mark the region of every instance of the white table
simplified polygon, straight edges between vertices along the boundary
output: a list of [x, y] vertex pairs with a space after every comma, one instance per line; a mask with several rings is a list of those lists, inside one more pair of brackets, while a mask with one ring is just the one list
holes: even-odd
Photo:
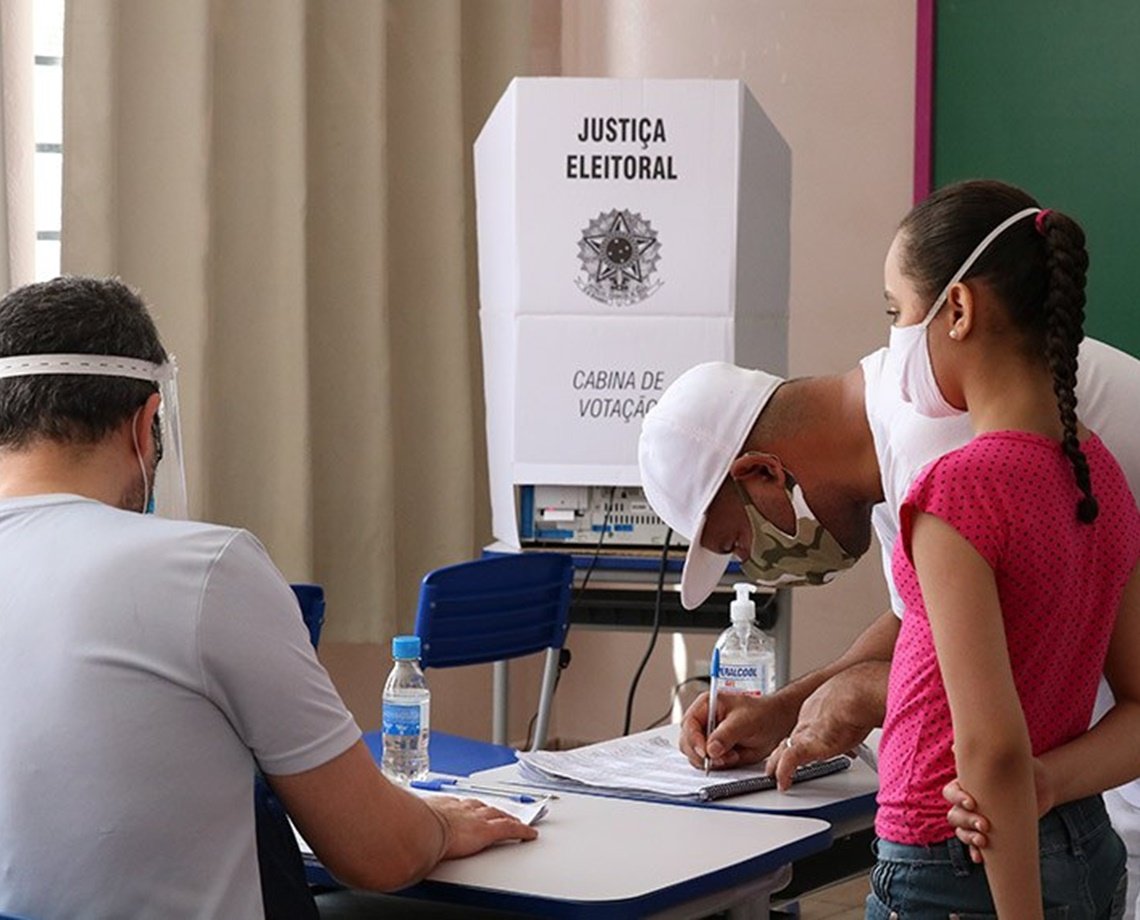
[[[873, 827], [878, 786], [878, 774], [861, 760], [857, 760], [845, 771], [795, 785], [786, 793], [773, 790], [750, 793], [706, 803], [671, 803], [666, 806], [680, 810], [707, 813], [737, 812], [778, 816], [810, 817], [827, 821], [835, 840]], [[527, 785], [519, 776], [517, 763], [473, 773], [472, 780], [501, 785]], [[643, 734], [665, 736], [675, 746], [681, 727], [674, 725], [652, 730]], [[773, 892], [781, 889], [790, 878], [790, 873], [777, 884], [771, 883], [768, 890]], [[750, 916], [734, 911], [731, 916]], [[750, 915], [767, 916], [765, 912]]]
[[680, 808], [663, 804], [593, 796], [563, 795], [551, 804], [548, 816], [538, 825], [540, 837], [531, 843], [498, 846], [470, 858], [442, 863], [426, 880], [400, 894], [410, 897], [550, 918], [698, 918], [727, 908], [736, 918], [768, 917], [769, 894], [786, 884], [790, 862], [828, 847], [831, 834], [827, 822], [812, 818], [758, 814], [719, 809]]

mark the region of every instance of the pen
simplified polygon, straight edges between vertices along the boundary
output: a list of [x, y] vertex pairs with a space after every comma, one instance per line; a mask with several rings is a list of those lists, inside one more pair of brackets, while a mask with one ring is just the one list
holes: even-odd
[[456, 778], [448, 778], [438, 777], [436, 778], [411, 781], [410, 786], [417, 789], [432, 791], [468, 791], [507, 799], [522, 804], [531, 804], [538, 803], [539, 799], [523, 793], [516, 793], [499, 788], [462, 782]]
[[704, 759], [704, 772], [708, 777], [710, 768], [710, 761], [707, 751], [708, 740], [716, 727], [716, 707], [719, 672], [719, 648], [714, 648], [711, 661], [710, 676], [710, 690], [708, 702], [708, 713], [706, 737], [706, 753]]

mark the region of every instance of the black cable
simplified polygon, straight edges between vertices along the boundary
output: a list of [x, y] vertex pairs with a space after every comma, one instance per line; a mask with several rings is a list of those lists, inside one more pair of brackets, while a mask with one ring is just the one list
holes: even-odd
[[598, 560], [606, 536], [610, 518], [613, 509], [616, 486], [611, 486], [601, 528], [600, 535], [581, 583], [575, 591], [571, 600], [571, 606], [579, 600], [584, 592]]
[[642, 731], [647, 731], [657, 727], [670, 717], [672, 709], [681, 689], [688, 684], [696, 682], [710, 683], [711, 679], [709, 675], [698, 675], [686, 679], [674, 685], [671, 692], [669, 705], [664, 714], [656, 719], [644, 728]]
[[666, 532], [662, 551], [655, 597], [653, 625], [649, 644], [631, 683], [627, 700], [622, 736], [629, 734], [631, 725], [633, 704], [638, 683], [654, 649], [660, 631], [661, 609], [663, 597], [663, 585], [667, 568], [668, 554], [673, 530], [669, 528]]

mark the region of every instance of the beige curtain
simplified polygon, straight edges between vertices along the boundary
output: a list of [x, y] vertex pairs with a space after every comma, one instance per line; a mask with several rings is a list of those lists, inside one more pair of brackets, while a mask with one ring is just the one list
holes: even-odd
[[35, 259], [34, 190], [33, 41], [32, 0], [0, 0], [0, 178], [0, 293], [33, 280]]
[[326, 636], [333, 641], [376, 642], [411, 624], [420, 576], [433, 567], [473, 556], [489, 537], [473, 225], [471, 144], [510, 77], [532, 71], [531, 2], [523, 0], [69, 0], [65, 32], [63, 269], [68, 272], [119, 276], [140, 289], [153, 308], [168, 349], [177, 355], [193, 515], [249, 528], [263, 540], [288, 579], [321, 581], [329, 594]]

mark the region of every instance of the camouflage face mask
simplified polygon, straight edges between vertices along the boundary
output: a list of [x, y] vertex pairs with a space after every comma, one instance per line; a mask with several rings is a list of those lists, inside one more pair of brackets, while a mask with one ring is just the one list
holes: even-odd
[[832, 535], [822, 525], [809, 508], [799, 485], [793, 481], [786, 491], [796, 516], [795, 534], [785, 533], [762, 516], [740, 484], [733, 480], [742, 499], [752, 530], [752, 545], [749, 557], [740, 563], [745, 576], [764, 587], [778, 587], [825, 584], [854, 564], [858, 557], [849, 555]]

